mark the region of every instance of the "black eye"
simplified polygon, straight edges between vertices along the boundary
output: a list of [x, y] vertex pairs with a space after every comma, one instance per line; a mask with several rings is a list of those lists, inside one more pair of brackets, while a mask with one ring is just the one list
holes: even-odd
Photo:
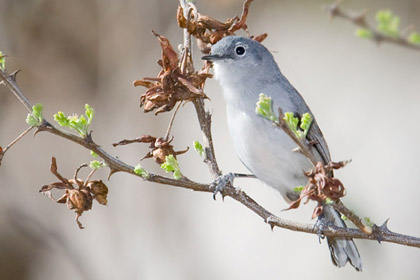
[[237, 46], [235, 49], [235, 53], [240, 56], [244, 55], [245, 53], [245, 48], [241, 46]]

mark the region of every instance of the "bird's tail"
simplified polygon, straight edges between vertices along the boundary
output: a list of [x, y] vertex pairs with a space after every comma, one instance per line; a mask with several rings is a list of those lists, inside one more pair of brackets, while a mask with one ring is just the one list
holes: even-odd
[[[348, 261], [357, 271], [362, 271], [362, 262], [359, 253], [355, 244], [352, 239], [338, 238], [327, 238], [328, 243], [331, 255], [332, 261], [336, 266], [341, 267], [345, 266]], [[322, 217], [320, 215], [321, 223], [323, 219], [324, 221], [333, 223], [336, 226], [342, 227], [346, 227], [345, 223], [341, 218], [341, 216], [335, 209], [328, 205], [324, 205], [324, 209]]]

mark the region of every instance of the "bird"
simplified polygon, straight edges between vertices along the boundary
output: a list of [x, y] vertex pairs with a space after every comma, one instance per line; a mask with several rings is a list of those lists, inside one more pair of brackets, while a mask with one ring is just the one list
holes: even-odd
[[[202, 57], [203, 60], [212, 61], [216, 80], [220, 83], [226, 105], [226, 112], [229, 132], [237, 155], [246, 168], [259, 180], [278, 191], [285, 200], [290, 203], [300, 197], [295, 187], [307, 185], [308, 180], [303, 171], [313, 169], [313, 164], [302, 153], [294, 152], [296, 144], [284, 130], [274, 127], [272, 122], [261, 116], [256, 114], [256, 104], [261, 93], [271, 97], [273, 108], [279, 108], [284, 112], [292, 112], [299, 117], [308, 112], [313, 119], [306, 138], [314, 143], [310, 149], [310, 153], [316, 161], [326, 164], [332, 161], [327, 144], [314, 116], [303, 98], [282, 73], [279, 68], [270, 51], [254, 39], [233, 35], [223, 38], [213, 45], [209, 54]], [[362, 271], [362, 262], [357, 247], [352, 239], [338, 238], [327, 238], [333, 264], [341, 268], [349, 263], [358, 271]], [[329, 205], [323, 204], [323, 214], [318, 217], [318, 221], [322, 223], [330, 223], [340, 227], [346, 227], [339, 213]], [[232, 181], [232, 172], [227, 177]]]

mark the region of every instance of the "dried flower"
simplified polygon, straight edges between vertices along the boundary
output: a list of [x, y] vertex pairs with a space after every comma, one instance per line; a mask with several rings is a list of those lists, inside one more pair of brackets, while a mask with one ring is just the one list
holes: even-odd
[[[253, 0], [245, 0], [241, 17], [236, 16], [225, 21], [226, 22], [221, 22], [209, 16], [198, 13], [194, 5], [190, 3], [190, 8], [188, 12], [188, 21], [184, 14], [184, 10], [180, 5], [178, 8], [177, 15], [178, 25], [182, 28], [186, 28], [190, 34], [197, 39], [197, 44], [201, 52], [206, 54], [210, 52], [211, 46], [216, 43], [224, 37], [231, 35], [235, 35], [235, 32], [242, 29], [248, 32], [246, 21], [249, 11], [249, 6]], [[261, 42], [268, 36], [265, 33], [251, 38], [260, 42]]]
[[300, 195], [298, 199], [292, 202], [287, 210], [297, 208], [299, 207], [301, 201], [306, 198], [305, 204], [310, 200], [316, 201], [318, 203], [313, 212], [312, 218], [316, 218], [323, 212], [323, 208], [322, 203], [326, 200], [331, 200], [335, 201], [339, 199], [345, 195], [345, 189], [343, 185], [340, 180], [332, 176], [332, 170], [341, 168], [345, 166], [349, 161], [341, 161], [339, 162], [331, 162], [325, 166], [320, 162], [317, 163], [315, 168], [305, 173], [308, 178], [308, 184], [301, 189]]
[[[44, 194], [52, 200], [58, 203], [65, 203], [70, 210], [75, 210], [76, 214], [76, 221], [80, 229], [84, 228], [78, 219], [84, 211], [89, 211], [92, 207], [93, 199], [97, 200], [100, 204], [105, 205], [107, 204], [108, 187], [100, 180], [90, 181], [85, 182], [77, 178], [77, 173], [80, 168], [87, 165], [80, 166], [76, 171], [75, 178], [69, 180], [60, 175], [57, 170], [57, 166], [55, 157], [52, 157], [51, 167], [50, 170], [60, 181], [45, 185], [41, 188], [40, 192]], [[65, 194], [56, 200], [52, 197], [51, 190], [54, 189], [58, 189], [65, 190]]]
[[206, 79], [213, 76], [209, 73], [210, 64], [206, 64], [199, 72], [186, 73], [180, 69], [178, 56], [167, 38], [152, 31], [159, 41], [162, 49], [162, 57], [158, 62], [162, 69], [156, 78], [145, 78], [134, 81], [134, 86], [142, 86], [148, 89], [140, 98], [140, 106], [142, 106], [145, 112], [156, 110], [155, 114], [172, 110], [177, 103], [183, 101], [192, 101], [198, 98], [207, 98], [203, 91], [204, 84]]
[[130, 140], [123, 140], [118, 143], [114, 143], [113, 146], [124, 145], [138, 142], [139, 143], [150, 143], [149, 147], [150, 151], [141, 159], [148, 158], [154, 158], [155, 162], [160, 165], [165, 162], [165, 156], [172, 155], [176, 158], [177, 155], [182, 154], [189, 150], [188, 146], [185, 150], [179, 151], [175, 151], [173, 145], [170, 145], [174, 138], [168, 139], [161, 137], [155, 137], [148, 135], [143, 135], [143, 136]]

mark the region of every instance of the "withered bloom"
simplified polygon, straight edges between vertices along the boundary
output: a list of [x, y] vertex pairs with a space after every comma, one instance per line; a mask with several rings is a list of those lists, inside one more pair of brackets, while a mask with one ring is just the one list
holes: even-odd
[[158, 38], [162, 51], [162, 57], [158, 62], [162, 69], [156, 78], [145, 78], [134, 81], [134, 86], [142, 86], [148, 89], [140, 98], [140, 106], [142, 106], [145, 112], [156, 110], [155, 114], [172, 110], [177, 103], [183, 101], [192, 101], [198, 97], [207, 98], [203, 91], [204, 83], [206, 79], [213, 76], [209, 73], [210, 64], [206, 64], [205, 67], [198, 72], [190, 73], [186, 73], [180, 69], [178, 56], [167, 38], [154, 32], [152, 33]]
[[175, 151], [173, 146], [171, 143], [173, 140], [173, 138], [169, 139], [166, 139], [162, 137], [155, 137], [148, 135], [144, 135], [132, 140], [123, 140], [118, 143], [113, 144], [114, 147], [120, 145], [124, 145], [138, 142], [139, 143], [150, 143], [149, 147], [150, 151], [141, 159], [148, 158], [153, 158], [157, 164], [161, 164], [165, 162], [165, 156], [172, 155], [176, 158], [177, 155], [182, 154], [189, 150], [188, 146], [185, 150], [179, 151]]
[[[52, 157], [51, 168], [51, 172], [61, 181], [45, 185], [41, 188], [40, 192], [44, 194], [55, 202], [66, 204], [69, 210], [75, 210], [76, 214], [76, 221], [80, 229], [84, 228], [80, 222], [79, 219], [83, 212], [90, 210], [94, 199], [103, 205], [107, 204], [108, 187], [101, 180], [87, 181], [85, 182], [76, 178], [79, 167], [76, 172], [75, 178], [69, 180], [60, 175], [57, 170], [57, 166], [55, 157]], [[65, 194], [56, 200], [52, 197], [51, 190], [54, 189], [58, 189], [65, 190]]]
[[342, 161], [340, 162], [331, 162], [327, 165], [324, 166], [321, 162], [317, 163], [315, 168], [305, 173], [308, 178], [308, 183], [302, 190], [298, 199], [292, 202], [287, 210], [290, 209], [298, 208], [302, 200], [306, 198], [305, 204], [310, 200], [316, 201], [318, 203], [313, 212], [312, 218], [316, 218], [323, 212], [323, 208], [322, 204], [327, 198], [335, 201], [339, 199], [345, 195], [345, 189], [343, 185], [340, 180], [332, 176], [332, 170], [341, 168], [345, 166], [349, 161]]
[[[216, 43], [224, 37], [231, 35], [235, 35], [235, 32], [242, 29], [248, 33], [246, 22], [250, 5], [253, 0], [245, 0], [241, 17], [236, 16], [232, 18], [228, 19], [224, 22], [219, 21], [209, 16], [198, 13], [193, 4], [190, 4], [190, 8], [188, 12], [188, 20], [184, 15], [184, 10], [180, 5], [178, 8], [177, 15], [178, 25], [182, 28], [186, 28], [190, 34], [197, 39], [197, 45], [201, 52], [208, 54], [212, 45]], [[266, 33], [250, 38], [262, 42], [267, 37]]]

